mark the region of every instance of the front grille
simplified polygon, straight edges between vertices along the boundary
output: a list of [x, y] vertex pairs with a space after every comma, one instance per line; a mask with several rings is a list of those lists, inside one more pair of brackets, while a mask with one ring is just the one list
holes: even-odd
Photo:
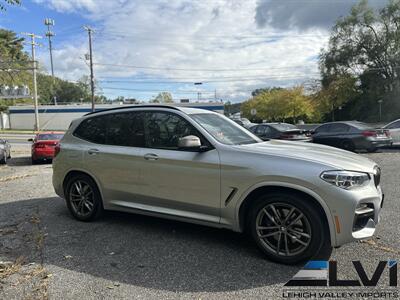
[[378, 187], [380, 183], [381, 179], [381, 169], [379, 167], [375, 167], [374, 180], [375, 186]]

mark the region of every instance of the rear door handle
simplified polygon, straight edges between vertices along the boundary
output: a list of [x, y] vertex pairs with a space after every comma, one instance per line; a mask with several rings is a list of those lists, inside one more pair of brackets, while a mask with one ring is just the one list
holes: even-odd
[[158, 158], [159, 157], [155, 154], [153, 153], [148, 153], [144, 155], [144, 159], [147, 160], [157, 160]]
[[89, 155], [95, 155], [101, 152], [97, 149], [89, 149], [88, 152]]

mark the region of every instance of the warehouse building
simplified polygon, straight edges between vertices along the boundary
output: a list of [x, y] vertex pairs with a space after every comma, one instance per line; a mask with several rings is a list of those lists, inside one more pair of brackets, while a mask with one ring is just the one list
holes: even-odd
[[[39, 114], [40, 130], [66, 130], [69, 126], [72, 120], [79, 118], [88, 113], [91, 112], [91, 106], [86, 104], [84, 105], [62, 105], [56, 106], [52, 105], [46, 106], [39, 106]], [[7, 126], [9, 129], [22, 130], [32, 130], [34, 127], [35, 118], [33, 106], [27, 106], [13, 106], [9, 107], [9, 112], [6, 116], [7, 120]], [[198, 108], [215, 111], [215, 112], [224, 113], [224, 106], [222, 102], [214, 102], [210, 103], [201, 102], [197, 103], [177, 103], [172, 105], [196, 108]], [[121, 106], [122, 105], [115, 105], [106, 104], [102, 105], [96, 105], [96, 111], [113, 108]]]

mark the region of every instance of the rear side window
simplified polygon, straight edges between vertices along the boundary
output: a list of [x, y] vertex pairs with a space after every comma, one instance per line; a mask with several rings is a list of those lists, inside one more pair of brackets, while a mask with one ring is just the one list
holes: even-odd
[[94, 117], [86, 120], [81, 123], [74, 133], [74, 135], [87, 141], [99, 144], [104, 144], [118, 146], [143, 147], [145, 146], [144, 131], [143, 113], [139, 112], [129, 112], [125, 113], [120, 113], [110, 114], [98, 117]]
[[84, 140], [95, 143], [100, 144], [104, 144], [106, 140], [106, 116], [100, 116], [84, 120], [78, 127], [75, 131], [74, 135]]
[[106, 135], [106, 144], [111, 145], [121, 146], [140, 147], [145, 147], [144, 129], [144, 125], [143, 118], [144, 113], [140, 112], [131, 112], [127, 113], [119, 113], [108, 115], [106, 120], [107, 124]]
[[331, 124], [331, 128], [330, 132], [336, 132], [334, 133], [348, 132], [350, 130], [350, 126], [349, 126], [345, 124], [340, 124], [341, 123], [337, 124]]

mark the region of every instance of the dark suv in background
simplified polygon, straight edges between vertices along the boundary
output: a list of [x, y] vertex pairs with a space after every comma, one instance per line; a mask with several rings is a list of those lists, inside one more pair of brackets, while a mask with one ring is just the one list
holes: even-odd
[[383, 129], [375, 129], [369, 125], [358, 121], [349, 121], [345, 122], [333, 122], [324, 124], [316, 128], [313, 132], [313, 142], [336, 147], [350, 151], [365, 150], [369, 152], [373, 152], [382, 147], [391, 146], [392, 140], [388, 131]]

